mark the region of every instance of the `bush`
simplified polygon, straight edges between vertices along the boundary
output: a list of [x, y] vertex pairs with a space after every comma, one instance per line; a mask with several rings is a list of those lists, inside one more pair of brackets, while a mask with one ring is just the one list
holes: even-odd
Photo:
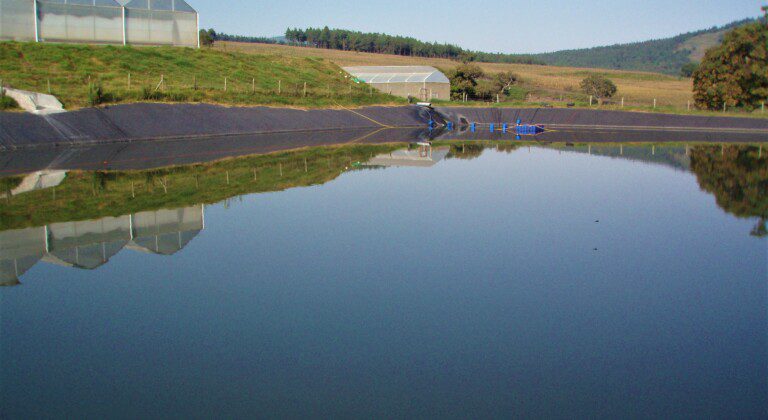
[[94, 84], [89, 84], [88, 99], [89, 104], [93, 107], [110, 101], [114, 98], [110, 95], [107, 95], [104, 90], [100, 82]]
[[0, 88], [0, 110], [17, 109], [18, 105], [16, 101], [12, 98], [6, 95], [4, 89]]
[[580, 87], [585, 94], [593, 96], [601, 103], [606, 99], [613, 97], [617, 91], [617, 87], [610, 79], [598, 74], [592, 74], [582, 80]]
[[461, 99], [465, 93], [470, 97], [475, 96], [475, 89], [478, 83], [478, 79], [482, 78], [484, 74], [483, 70], [478, 66], [473, 64], [463, 64], [452, 70], [447, 75], [451, 82], [451, 86], [452, 98], [457, 99]]
[[475, 97], [480, 100], [485, 101], [496, 101], [496, 96], [499, 92], [496, 86], [491, 82], [486, 81], [482, 81], [478, 83], [475, 89]]

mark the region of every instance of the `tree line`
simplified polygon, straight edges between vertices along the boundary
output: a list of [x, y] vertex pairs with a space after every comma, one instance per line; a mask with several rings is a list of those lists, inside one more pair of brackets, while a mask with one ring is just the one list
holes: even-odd
[[474, 61], [504, 63], [542, 64], [544, 63], [530, 56], [470, 51], [451, 44], [424, 42], [411, 37], [395, 36], [378, 33], [368, 33], [339, 29], [326, 28], [287, 29], [285, 35], [286, 41], [293, 44], [318, 48], [408, 56], [451, 59], [466, 62]]
[[279, 39], [275, 38], [248, 36], [234, 35], [218, 32], [211, 28], [212, 29], [201, 29], [201, 39], [204, 45], [209, 45], [216, 41], [226, 41], [250, 43], [278, 44], [283, 42]]

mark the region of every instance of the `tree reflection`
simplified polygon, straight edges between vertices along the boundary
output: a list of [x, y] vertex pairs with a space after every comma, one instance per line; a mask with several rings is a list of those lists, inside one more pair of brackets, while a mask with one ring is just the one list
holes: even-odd
[[718, 205], [726, 211], [736, 216], [746, 218], [758, 217], [760, 220], [751, 232], [753, 236], [762, 237], [768, 236], [768, 229], [766, 225], [768, 218], [768, 161], [758, 146], [735, 145], [723, 146], [715, 145], [695, 146], [691, 151], [691, 169], [697, 175], [698, 181], [702, 189], [714, 195]]
[[463, 143], [461, 144], [451, 144], [451, 151], [448, 157], [451, 158], [467, 160], [472, 160], [477, 158], [481, 156], [486, 147], [483, 143]]

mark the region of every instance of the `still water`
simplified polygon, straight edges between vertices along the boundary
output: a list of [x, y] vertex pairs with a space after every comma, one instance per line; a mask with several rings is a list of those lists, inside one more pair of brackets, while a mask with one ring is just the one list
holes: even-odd
[[[333, 417], [692, 417], [763, 418], [768, 415], [768, 277], [766, 237], [768, 161], [756, 147], [726, 146], [609, 146], [490, 148], [454, 145], [424, 154], [412, 149], [347, 162], [328, 178], [277, 186], [275, 190], [169, 203], [175, 181], [157, 177], [162, 186], [130, 193], [161, 198], [147, 207], [88, 219], [34, 215], [12, 221], [0, 235], [4, 288], [0, 289], [0, 358], [3, 418], [58, 417]], [[273, 167], [275, 177], [310, 176], [316, 161]], [[255, 170], [238, 180], [229, 171], [215, 192], [263, 175]], [[104, 212], [125, 203], [104, 199]], [[116, 180], [99, 178], [106, 191]]]

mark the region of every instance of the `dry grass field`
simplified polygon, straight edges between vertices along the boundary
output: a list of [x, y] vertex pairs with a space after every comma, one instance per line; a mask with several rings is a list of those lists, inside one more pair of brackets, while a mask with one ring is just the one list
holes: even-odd
[[[529, 100], [538, 102], [559, 101], [561, 96], [566, 100], [585, 100], [579, 93], [579, 82], [590, 73], [604, 74], [615, 82], [619, 90], [615, 101], [620, 101], [623, 96], [628, 106], [651, 107], [655, 98], [659, 107], [685, 109], [689, 100], [692, 100], [692, 84], [691, 80], [654, 73], [531, 65], [486, 63], [477, 63], [488, 73], [496, 73], [502, 71], [513, 71], [521, 77], [523, 86], [532, 91]], [[231, 52], [255, 54], [324, 58], [340, 66], [375, 65], [430, 65], [446, 71], [459, 65], [456, 61], [449, 60], [330, 50], [280, 45], [222, 42], [217, 42], [214, 48]]]

